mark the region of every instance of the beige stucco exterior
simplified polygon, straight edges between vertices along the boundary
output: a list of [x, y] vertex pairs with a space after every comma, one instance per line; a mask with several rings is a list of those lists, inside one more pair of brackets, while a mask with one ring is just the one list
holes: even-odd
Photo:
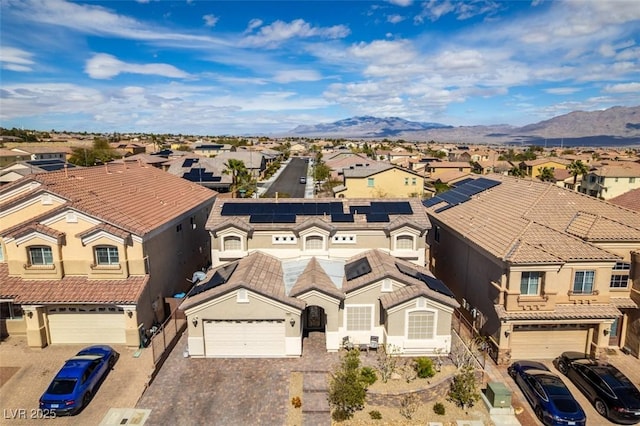
[[335, 195], [340, 198], [393, 198], [416, 197], [421, 198], [424, 192], [424, 178], [416, 173], [398, 167], [394, 167], [386, 170], [366, 175], [353, 176], [345, 170], [343, 184], [345, 189]]

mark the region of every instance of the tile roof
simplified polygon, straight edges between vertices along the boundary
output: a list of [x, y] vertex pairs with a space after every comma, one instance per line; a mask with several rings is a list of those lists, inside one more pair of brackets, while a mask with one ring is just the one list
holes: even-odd
[[389, 170], [393, 169], [398, 167], [393, 165], [385, 163], [377, 163], [361, 167], [357, 166], [353, 166], [348, 168], [343, 168], [343, 173], [345, 178], [357, 178], [366, 177], [380, 173]]
[[6, 263], [0, 263], [0, 280], [2, 284], [0, 288], [0, 299], [11, 299], [14, 303], [25, 304], [51, 304], [74, 303], [99, 304], [110, 304], [114, 303], [133, 304], [138, 302], [148, 282], [148, 276], [132, 276], [125, 280], [91, 280], [81, 276], [66, 276], [62, 279], [48, 280], [30, 280], [8, 275], [8, 267]]
[[494, 307], [499, 319], [504, 320], [557, 320], [580, 319], [614, 319], [622, 315], [618, 308], [613, 304], [557, 304], [554, 311], [525, 310], [521, 311], [506, 311], [502, 305], [495, 305]]
[[101, 223], [82, 232], [75, 235], [76, 238], [83, 238], [99, 232], [103, 231], [121, 238], [127, 240], [130, 238], [131, 234], [121, 229], [105, 223]]
[[640, 212], [640, 188], [632, 190], [613, 198], [609, 199], [608, 201], [613, 204], [635, 211]]
[[627, 162], [611, 163], [603, 164], [594, 169], [590, 170], [589, 174], [605, 177], [640, 177], [640, 164], [634, 162], [626, 161]]
[[[68, 205], [80, 211], [137, 235], [144, 235], [179, 216], [215, 198], [216, 192], [174, 176], [153, 167], [136, 164], [111, 164], [107, 165], [58, 171], [28, 176], [1, 188], [0, 194], [31, 181], [39, 182], [40, 187], [31, 192], [21, 195], [20, 200], [28, 199], [35, 191], [47, 191], [68, 200]], [[19, 201], [14, 199], [0, 205], [0, 210], [9, 204]]]
[[321, 292], [341, 300], [344, 300], [344, 293], [339, 289], [336, 286], [326, 273], [315, 257], [310, 260], [310, 261], [294, 285], [289, 294], [292, 297], [296, 297], [304, 293], [314, 290]]
[[[388, 231], [390, 227], [394, 229], [402, 224], [409, 224], [425, 232], [432, 227], [420, 199], [416, 198], [388, 199], [351, 199], [321, 198], [308, 199], [302, 198], [289, 198], [278, 200], [261, 198], [257, 199], [244, 199], [240, 198], [232, 199], [217, 197], [206, 224], [206, 229], [215, 232], [229, 227], [242, 225], [251, 232], [256, 231], [290, 231], [294, 229], [305, 229], [314, 224], [325, 223], [325, 229], [338, 230], [379, 230]], [[390, 222], [367, 222], [364, 215], [355, 214], [354, 222], [332, 222], [330, 215], [296, 215], [295, 223], [250, 223], [250, 215], [221, 216], [222, 207], [227, 203], [256, 203], [268, 205], [282, 203], [342, 203], [344, 213], [350, 213], [350, 207], [370, 206], [370, 202], [407, 202], [411, 205], [412, 214], [390, 215]]]
[[484, 176], [501, 184], [472, 196], [468, 201], [439, 212], [435, 212], [443, 203], [427, 208], [429, 215], [498, 258], [514, 263], [546, 262], [555, 263], [565, 260], [615, 260], [615, 256], [594, 246], [594, 242], [631, 242], [640, 244], [640, 213], [625, 209], [592, 197], [548, 183], [496, 174]]

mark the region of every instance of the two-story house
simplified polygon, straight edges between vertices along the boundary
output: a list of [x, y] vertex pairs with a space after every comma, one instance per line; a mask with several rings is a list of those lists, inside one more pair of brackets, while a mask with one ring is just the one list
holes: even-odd
[[387, 198], [422, 197], [424, 192], [424, 178], [416, 172], [386, 163], [379, 162], [368, 166], [361, 167], [353, 166], [347, 169], [343, 169], [343, 184], [333, 188], [334, 195], [338, 198]]
[[591, 168], [587, 174], [583, 175], [580, 185], [580, 191], [591, 196], [607, 200], [618, 196], [633, 189], [640, 188], [640, 163], [628, 162], [613, 162], [595, 167]]
[[204, 226], [216, 196], [215, 192], [162, 171], [136, 162], [63, 170], [27, 176], [0, 189], [0, 301], [2, 334], [25, 334], [29, 346], [42, 347], [51, 344], [82, 343], [125, 344], [136, 347], [140, 345], [141, 334], [155, 323], [166, 319], [165, 298], [190, 289], [189, 278], [210, 263], [210, 240]]
[[468, 162], [461, 162], [439, 161], [434, 161], [428, 163], [425, 167], [425, 176], [429, 178], [433, 181], [437, 180], [440, 174], [448, 173], [452, 170], [465, 173], [472, 173], [472, 165]]
[[566, 169], [570, 162], [570, 161], [559, 158], [548, 157], [538, 158], [539, 159], [523, 161], [519, 163], [518, 167], [525, 172], [527, 176], [534, 178], [538, 178], [541, 174], [543, 169], [547, 168], [555, 171], [557, 169]]
[[611, 348], [626, 348], [637, 355], [639, 350], [637, 335], [640, 323], [633, 285], [637, 281], [640, 262], [640, 214], [550, 183], [519, 179], [501, 174], [458, 183], [455, 188], [424, 202], [432, 225], [428, 238], [431, 270], [454, 292], [466, 317], [480, 333], [486, 336], [494, 347], [496, 360], [501, 364], [524, 358], [554, 358], [564, 351], [576, 351], [601, 356]]

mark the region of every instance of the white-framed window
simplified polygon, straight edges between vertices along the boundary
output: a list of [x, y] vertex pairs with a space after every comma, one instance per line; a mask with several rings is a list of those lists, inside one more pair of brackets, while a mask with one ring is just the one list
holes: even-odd
[[393, 291], [393, 288], [391, 279], [387, 278], [385, 278], [384, 280], [383, 278], [381, 289], [382, 292], [389, 292]]
[[305, 238], [305, 249], [308, 250], [323, 250], [324, 248], [324, 240], [323, 236], [319, 235], [310, 235]]
[[373, 306], [369, 305], [357, 305], [353, 306], [345, 306], [346, 314], [346, 327], [348, 331], [370, 331], [372, 328]]
[[573, 293], [578, 294], [589, 294], [593, 293], [593, 287], [595, 275], [595, 270], [582, 270], [575, 272], [573, 288]]
[[367, 181], [367, 186], [370, 187], [374, 187], [375, 185], [375, 179], [373, 178], [368, 178]]
[[416, 186], [417, 184], [417, 178], [413, 177], [415, 178], [412, 178], [412, 186]]
[[249, 302], [248, 293], [246, 289], [238, 289], [237, 294], [237, 303], [247, 303]]
[[630, 267], [630, 263], [626, 262], [617, 262], [613, 268], [610, 283], [610, 288], [628, 288], [629, 276]]
[[242, 250], [242, 242], [240, 237], [238, 236], [225, 236], [223, 239], [223, 250], [226, 251], [237, 251]]
[[357, 242], [357, 238], [355, 234], [337, 234], [332, 237], [332, 242], [336, 244], [356, 244]]
[[297, 240], [296, 236], [292, 235], [273, 235], [272, 238], [272, 244], [296, 244]]
[[521, 273], [520, 294], [523, 295], [538, 295], [540, 291], [543, 277], [543, 272], [533, 271], [527, 271]]
[[51, 247], [45, 246], [32, 246], [28, 248], [28, 252], [30, 265], [53, 265], [53, 256]]
[[407, 339], [412, 340], [426, 340], [433, 339], [435, 334], [435, 313], [432, 311], [428, 311], [415, 311], [407, 313]]
[[410, 235], [400, 235], [396, 237], [396, 249], [399, 250], [413, 250], [414, 248], [414, 237]]
[[95, 261], [96, 265], [119, 265], [119, 257], [118, 248], [114, 246], [99, 246], [94, 248]]
[[409, 178], [404, 178], [404, 185], [407, 186], [409, 185]]

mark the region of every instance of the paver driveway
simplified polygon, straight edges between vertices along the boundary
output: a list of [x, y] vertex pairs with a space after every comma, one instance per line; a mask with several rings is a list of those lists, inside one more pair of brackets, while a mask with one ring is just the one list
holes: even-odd
[[[168, 358], [157, 376], [138, 403], [137, 408], [152, 409], [146, 424], [199, 425], [221, 426], [250, 425], [281, 426], [286, 424], [287, 412], [290, 403], [289, 396], [289, 382], [291, 371], [330, 371], [339, 361], [339, 355], [335, 353], [329, 354], [322, 348], [303, 347], [303, 357], [292, 359], [202, 359], [186, 358], [182, 355], [187, 346], [186, 334], [184, 334]], [[327, 414], [327, 425], [331, 419]]]

